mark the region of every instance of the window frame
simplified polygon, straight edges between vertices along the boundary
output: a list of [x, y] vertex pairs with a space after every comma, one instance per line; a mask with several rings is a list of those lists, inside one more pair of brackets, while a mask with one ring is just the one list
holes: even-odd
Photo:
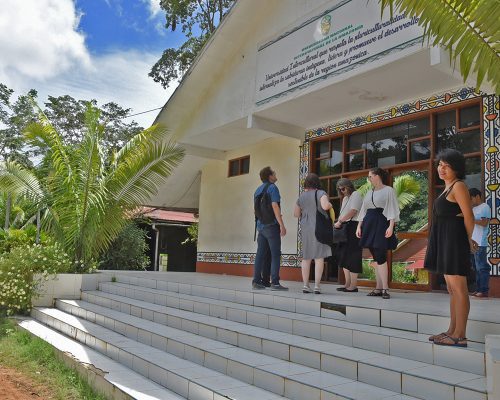
[[[250, 166], [250, 155], [246, 155], [241, 157], [228, 160], [228, 171], [227, 176], [228, 178], [233, 177], [249, 174]], [[234, 174], [231, 174], [232, 170], [231, 165], [236, 162], [238, 163], [238, 173]], [[242, 172], [243, 166], [243, 161], [248, 159], [248, 171], [244, 172], [243, 170]]]

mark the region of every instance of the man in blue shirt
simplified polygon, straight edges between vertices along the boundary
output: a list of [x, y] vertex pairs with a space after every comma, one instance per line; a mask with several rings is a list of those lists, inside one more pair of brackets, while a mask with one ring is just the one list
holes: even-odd
[[473, 209], [475, 223], [472, 238], [474, 241], [478, 243], [478, 250], [472, 256], [473, 262], [476, 272], [476, 279], [477, 291], [471, 295], [475, 298], [488, 298], [490, 267], [487, 260], [487, 254], [489, 223], [491, 216], [491, 210], [489, 206], [482, 201], [481, 192], [475, 188], [471, 188], [469, 192]]
[[279, 272], [281, 253], [281, 237], [286, 236], [286, 229], [282, 218], [280, 206], [280, 195], [278, 187], [275, 184], [277, 180], [276, 173], [269, 167], [265, 167], [260, 172], [260, 178], [262, 183], [257, 189], [254, 194], [254, 201], [257, 196], [261, 194], [266, 187], [271, 200], [272, 209], [274, 213], [274, 222], [267, 224], [263, 224], [258, 218], [256, 222], [256, 227], [258, 232], [257, 243], [257, 250], [254, 267], [254, 275], [252, 283], [253, 289], [265, 289], [267, 282], [263, 281], [262, 274], [266, 275], [265, 270], [265, 265], [271, 258], [271, 290], [289, 290], [280, 284]]

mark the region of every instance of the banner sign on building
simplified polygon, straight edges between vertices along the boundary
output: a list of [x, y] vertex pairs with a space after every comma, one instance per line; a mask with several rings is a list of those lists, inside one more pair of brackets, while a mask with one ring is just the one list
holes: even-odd
[[423, 29], [418, 26], [418, 18], [407, 18], [404, 13], [395, 12], [391, 18], [388, 9], [380, 19], [380, 6], [377, 0], [344, 0], [328, 11], [307, 21], [298, 27], [261, 46], [258, 51], [256, 89], [256, 104], [260, 105], [299, 89], [351, 70], [362, 65], [378, 60], [391, 53], [422, 43]]

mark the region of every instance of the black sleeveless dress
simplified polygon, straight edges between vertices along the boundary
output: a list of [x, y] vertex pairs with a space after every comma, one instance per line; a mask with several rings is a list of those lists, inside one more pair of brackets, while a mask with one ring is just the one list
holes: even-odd
[[424, 267], [432, 272], [449, 275], [456, 275], [467, 276], [470, 265], [470, 247], [463, 217], [456, 216], [462, 213], [459, 205], [446, 199], [454, 185], [454, 182], [451, 187], [440, 195], [434, 202], [432, 216], [432, 225], [430, 231], [426, 255], [424, 263]]

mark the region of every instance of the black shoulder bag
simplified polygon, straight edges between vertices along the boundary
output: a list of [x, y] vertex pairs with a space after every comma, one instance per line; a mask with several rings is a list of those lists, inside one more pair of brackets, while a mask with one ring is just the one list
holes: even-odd
[[[343, 243], [347, 242], [347, 222], [343, 222], [341, 226], [342, 227], [338, 228], [334, 227], [333, 232], [333, 243], [337, 244], [339, 243]], [[342, 213], [343, 209], [346, 208], [350, 200], [350, 196], [344, 207], [340, 210], [339, 216], [339, 218]]]
[[332, 243], [333, 229], [333, 224], [331, 219], [328, 214], [323, 214], [318, 208], [317, 190], [315, 193], [316, 213], [315, 235], [317, 240], [321, 243], [329, 245], [333, 244]]

